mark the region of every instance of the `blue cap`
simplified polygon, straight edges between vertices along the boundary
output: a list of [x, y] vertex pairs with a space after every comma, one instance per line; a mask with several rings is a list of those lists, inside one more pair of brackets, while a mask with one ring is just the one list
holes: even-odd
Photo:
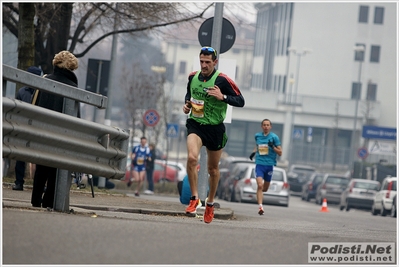
[[35, 74], [41, 76], [42, 70], [39, 68], [35, 66], [31, 66], [26, 70], [29, 72], [33, 74]]

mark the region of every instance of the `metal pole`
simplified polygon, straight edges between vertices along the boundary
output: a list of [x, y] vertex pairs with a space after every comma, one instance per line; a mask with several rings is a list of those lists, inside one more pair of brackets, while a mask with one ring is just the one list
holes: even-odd
[[361, 96], [361, 78], [362, 64], [362, 60], [360, 60], [359, 63], [358, 82], [356, 93], [355, 112], [354, 122], [352, 134], [351, 139], [351, 146], [350, 157], [351, 167], [353, 167], [355, 150], [356, 150], [355, 141], [355, 135], [357, 126], [357, 122], [358, 110], [359, 100]]
[[[207, 196], [208, 184], [207, 157], [206, 148], [202, 147], [200, 151], [200, 169], [198, 175], [198, 196], [202, 203], [205, 204], [205, 199]], [[223, 3], [216, 3], [215, 8], [212, 33], [212, 37], [211, 46], [217, 51], [218, 55], [218, 59], [220, 59], [221, 33], [222, 35], [223, 11]], [[217, 69], [217, 64], [216, 67]]]
[[[69, 195], [71, 183], [72, 179], [70, 171], [61, 169], [57, 169], [53, 206], [54, 210], [59, 211], [65, 212], [69, 211]], [[77, 117], [79, 105], [79, 102], [68, 98], [64, 98], [63, 109], [63, 113], [76, 117]]]
[[[100, 90], [101, 72], [102, 70], [102, 63], [104, 63], [100, 60], [99, 62], [97, 78], [96, 91], [97, 94], [99, 94]], [[94, 107], [93, 120], [93, 122], [96, 122], [97, 112], [97, 107]]]
[[[117, 49], [118, 35], [113, 33], [112, 40], [111, 58], [110, 67], [108, 85], [108, 95], [107, 93], [108, 100], [108, 104], [106, 109], [105, 118], [104, 124], [110, 126], [111, 126], [112, 106], [112, 102], [113, 96], [112, 89], [114, 85], [115, 75], [114, 75], [116, 67]], [[116, 31], [118, 27], [118, 17], [117, 12], [115, 12], [114, 25], [114, 31]], [[115, 9], [118, 10], [118, 3], [116, 3], [116, 5]]]
[[[105, 113], [105, 117], [104, 124], [110, 126], [111, 126], [112, 107], [113, 93], [113, 89], [115, 77], [116, 61], [118, 36], [117, 34], [113, 34], [112, 39], [111, 57], [108, 85], [108, 94], [107, 92], [108, 102], [107, 107]], [[102, 188], [106, 186], [106, 178], [104, 177], [98, 177], [98, 188]], [[118, 26], [118, 12], [115, 12], [114, 25], [114, 31], [116, 31]], [[118, 10], [118, 3], [116, 3], [116, 5], [115, 9]]]
[[298, 86], [299, 76], [300, 60], [301, 54], [294, 51], [293, 53], [297, 56], [297, 62], [295, 78], [295, 88], [293, 105], [291, 113], [292, 113], [291, 118], [291, 133], [290, 146], [289, 163], [292, 164], [293, 162], [293, 154], [294, 148], [293, 150], [294, 141], [293, 143], [294, 137], [294, 128], [295, 114], [297, 102], [297, 98]]

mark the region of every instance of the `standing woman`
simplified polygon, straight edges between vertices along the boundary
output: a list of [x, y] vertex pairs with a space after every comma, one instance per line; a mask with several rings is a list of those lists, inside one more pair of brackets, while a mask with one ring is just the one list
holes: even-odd
[[[54, 200], [56, 176], [57, 174], [57, 168], [40, 165], [36, 165], [36, 171], [34, 177], [31, 201], [32, 206], [36, 207], [53, 208]], [[77, 87], [78, 85], [77, 77], [73, 71], [78, 68], [78, 60], [73, 54], [68, 51], [62, 51], [55, 55], [52, 62], [54, 69], [52, 74], [46, 75], [46, 78], [72, 86]], [[38, 91], [37, 98], [35, 105], [62, 113], [63, 107], [64, 97], [46, 92]], [[43, 195], [44, 188], [46, 186], [45, 194]], [[78, 117], [80, 115], [78, 109]]]
[[150, 157], [147, 158], [146, 163], [146, 176], [148, 184], [148, 190], [145, 191], [146, 194], [154, 194], [154, 184], [153, 179], [154, 163], [156, 156], [155, 148], [155, 144], [154, 143], [150, 143], [149, 145], [150, 153]]

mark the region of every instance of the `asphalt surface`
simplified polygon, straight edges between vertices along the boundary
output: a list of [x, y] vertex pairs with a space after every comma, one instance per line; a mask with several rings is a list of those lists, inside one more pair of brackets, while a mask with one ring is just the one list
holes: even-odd
[[[161, 201], [145, 199], [138, 197], [127, 196], [126, 194], [110, 191], [110, 193], [95, 192], [93, 199], [91, 192], [75, 190], [71, 190], [69, 198], [69, 212], [78, 213], [95, 214], [97, 211], [108, 212], [114, 217], [118, 217], [118, 214], [123, 215], [123, 213], [136, 213], [152, 215], [179, 216], [185, 216], [194, 217], [195, 215], [185, 213], [186, 205], [177, 202]], [[44, 210], [45, 208], [32, 207], [30, 202], [32, 190], [31, 186], [25, 186], [23, 191], [12, 190], [12, 184], [8, 183], [3, 183], [2, 198], [3, 204], [3, 208], [15, 208], [19, 209]], [[228, 220], [234, 218], [234, 211], [228, 208], [214, 208], [214, 219]], [[202, 216], [204, 211], [203, 207], [197, 210], [197, 216]]]

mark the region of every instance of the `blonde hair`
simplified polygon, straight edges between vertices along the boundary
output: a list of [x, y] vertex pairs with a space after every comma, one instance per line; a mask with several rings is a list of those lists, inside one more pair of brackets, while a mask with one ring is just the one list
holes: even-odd
[[77, 69], [78, 67], [78, 61], [76, 57], [71, 53], [68, 51], [66, 51], [64, 50], [55, 55], [53, 60], [52, 62], [53, 66], [56, 66], [60, 68], [67, 69], [71, 71], [73, 71]]

